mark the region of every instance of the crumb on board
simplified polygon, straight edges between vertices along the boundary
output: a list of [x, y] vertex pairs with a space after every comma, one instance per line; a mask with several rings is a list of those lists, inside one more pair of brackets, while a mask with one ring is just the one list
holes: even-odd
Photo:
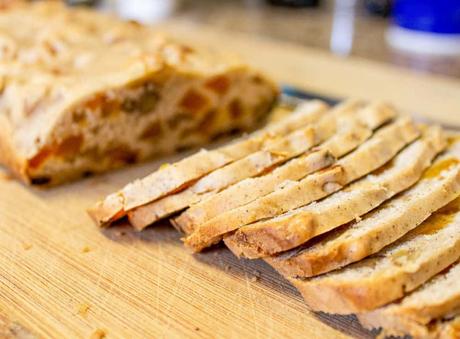
[[91, 251], [89, 250], [91, 250], [89, 246], [84, 246], [82, 249], [82, 253], [87, 253]]
[[91, 334], [90, 339], [104, 339], [106, 336], [106, 331], [102, 329], [97, 329]]
[[200, 328], [199, 327], [195, 327], [195, 331], [200, 331]]
[[159, 170], [164, 170], [164, 169], [169, 167], [171, 165], [168, 163], [164, 163], [160, 165]]
[[125, 231], [121, 231], [119, 230], [115, 232], [115, 235], [118, 237], [123, 236], [127, 233]]
[[9, 181], [14, 180], [14, 178], [11, 174], [6, 172], [0, 171], [0, 180]]
[[255, 270], [251, 273], [253, 274], [251, 278], [250, 279], [251, 282], [255, 282], [259, 280], [261, 276], [260, 272], [256, 270]]
[[80, 305], [78, 310], [78, 314], [83, 317], [87, 317], [85, 316], [87, 315], [90, 308], [90, 305], [86, 303], [84, 303]]
[[22, 245], [23, 249], [27, 251], [27, 250], [31, 249], [33, 245], [31, 243], [27, 243], [26, 242], [22, 243]]

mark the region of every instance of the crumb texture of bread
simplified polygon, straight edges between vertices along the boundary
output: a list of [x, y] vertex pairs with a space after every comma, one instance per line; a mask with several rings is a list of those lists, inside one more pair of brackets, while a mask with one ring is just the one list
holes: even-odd
[[[416, 227], [434, 212], [456, 198], [460, 193], [460, 165], [444, 171], [441, 175], [420, 180], [416, 185], [365, 216], [360, 220], [345, 226], [319, 239], [314, 244], [310, 243], [278, 256], [267, 258], [268, 262], [282, 274], [289, 277], [301, 277], [306, 278], [325, 273], [357, 261], [377, 252], [387, 245], [395, 241], [411, 230]], [[438, 166], [443, 163], [445, 159], [441, 159], [432, 166]]]
[[304, 206], [314, 201], [325, 197], [339, 190], [347, 184], [376, 169], [390, 160], [405, 146], [419, 136], [419, 131], [411, 120], [405, 118], [401, 118], [379, 131], [370, 139], [364, 143], [355, 151], [341, 159], [331, 167], [312, 174], [299, 181], [290, 181], [279, 189], [267, 195], [248, 204], [222, 214], [195, 228], [192, 234], [185, 239], [185, 244], [195, 251], [199, 251], [221, 240], [224, 235], [256, 221], [276, 216], [298, 207]]
[[7, 166], [26, 182], [38, 185], [51, 185], [148, 159], [155, 156], [207, 143], [224, 134], [235, 130], [250, 131], [265, 118], [277, 97], [278, 90], [272, 81], [234, 57], [197, 49], [159, 34], [151, 28], [86, 9], [71, 9], [56, 1], [29, 3], [18, 1], [0, 12], [0, 46], [3, 52], [0, 57], [1, 115], [3, 130], [0, 136], [0, 162]]
[[423, 137], [402, 150], [389, 164], [364, 178], [323, 200], [299, 209], [292, 210], [278, 217], [242, 227], [224, 240], [228, 246], [230, 242], [234, 245], [229, 248], [238, 248], [236, 254], [251, 258], [264, 257], [289, 250], [299, 246], [311, 239], [351, 221], [370, 211], [398, 193], [406, 189], [418, 181], [435, 156], [445, 148], [446, 144], [445, 140], [440, 137], [440, 128], [434, 127], [427, 130]]
[[395, 335], [402, 334], [409, 334], [415, 337], [425, 337], [429, 336], [430, 332], [429, 324], [433, 322], [451, 318], [460, 314], [460, 263], [456, 262], [451, 267], [440, 273], [416, 290], [397, 302], [388, 305], [371, 312], [360, 314], [359, 317], [360, 322], [367, 328], [384, 328], [386, 333]]
[[297, 113], [279, 122], [268, 125], [265, 129], [235, 141], [228, 145], [209, 151], [203, 150], [173, 164], [162, 167], [148, 176], [130, 183], [117, 192], [96, 203], [88, 212], [99, 225], [105, 225], [124, 216], [129, 211], [165, 196], [182, 191], [207, 174], [226, 165], [234, 162], [260, 150], [264, 144], [278, 138], [314, 121], [319, 120], [327, 106], [323, 102], [313, 101], [301, 107]]
[[[324, 128], [318, 131], [310, 124], [295, 131], [290, 133], [284, 137], [280, 135], [267, 139], [259, 150], [213, 171], [203, 177], [186, 189], [173, 195], [170, 195], [146, 205], [135, 208], [132, 213], [128, 213], [131, 222], [135, 228], [139, 229], [159, 219], [184, 209], [192, 204], [200, 201], [202, 197], [207, 197], [224, 189], [242, 180], [259, 175], [284, 162], [308, 150], [313, 146], [327, 138], [335, 132], [331, 118], [324, 117], [321, 121], [323, 121]], [[139, 218], [138, 213], [156, 216], [151, 220], [144, 222], [137, 221]]]
[[[312, 173], [307, 166], [303, 167], [303, 161], [309, 161], [314, 155], [308, 153], [276, 168], [276, 169], [266, 175], [252, 179], [244, 180], [226, 190], [193, 205], [174, 221], [178, 228], [187, 233], [191, 233], [195, 226], [205, 223], [220, 214], [251, 202], [272, 192], [286, 182], [299, 180]], [[355, 107], [356, 111], [349, 111], [346, 106], [338, 106], [333, 114], [345, 121], [341, 123], [335, 135], [319, 145], [315, 149], [329, 152], [335, 158], [339, 158], [350, 152], [360, 145], [372, 135], [372, 131], [395, 116], [393, 111], [387, 110], [385, 106], [374, 103], [363, 107]]]
[[437, 211], [419, 226], [394, 243], [372, 256], [339, 270], [309, 279], [290, 278], [289, 280], [297, 287], [310, 307], [315, 310], [340, 314], [361, 313], [369, 311], [403, 297], [407, 293], [412, 291], [457, 260], [460, 256], [460, 215], [459, 211], [460, 199], [456, 199], [444, 208]]

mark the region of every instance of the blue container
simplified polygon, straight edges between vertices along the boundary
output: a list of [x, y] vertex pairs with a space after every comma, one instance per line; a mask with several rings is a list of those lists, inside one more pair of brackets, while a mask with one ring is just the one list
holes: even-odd
[[395, 0], [393, 11], [395, 24], [401, 27], [411, 30], [442, 34], [460, 34], [460, 0]]

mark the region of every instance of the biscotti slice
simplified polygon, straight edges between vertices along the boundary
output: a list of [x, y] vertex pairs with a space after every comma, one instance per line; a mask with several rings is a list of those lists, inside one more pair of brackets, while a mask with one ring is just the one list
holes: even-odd
[[[264, 143], [270, 140], [275, 139], [307, 124], [320, 120], [328, 107], [325, 103], [315, 100], [304, 104], [290, 116], [280, 122], [269, 125], [265, 130], [260, 131], [222, 147], [210, 151], [202, 150], [176, 163], [161, 167], [155, 172], [144, 178], [129, 184], [119, 191], [108, 196], [89, 210], [90, 214], [99, 225], [105, 225], [124, 216], [128, 210], [152, 201], [171, 193], [182, 190], [193, 182], [216, 169], [260, 150]], [[354, 107], [357, 102], [347, 102], [343, 105]]]
[[429, 325], [439, 319], [448, 318], [460, 313], [460, 263], [457, 262], [445, 271], [438, 274], [429, 281], [407, 296], [396, 302], [370, 312], [359, 314], [358, 318], [365, 328], [383, 328], [386, 335], [410, 335], [414, 337], [429, 337], [431, 330]]
[[[310, 277], [331, 271], [362, 259], [380, 250], [385, 246], [395, 241], [409, 231], [416, 227], [434, 212], [454, 199], [460, 194], [460, 166], [447, 167], [452, 163], [452, 158], [447, 156], [441, 158], [432, 165], [421, 180], [413, 187], [359, 220], [336, 231], [320, 239], [313, 245], [308, 243], [302, 248], [295, 249], [284, 254], [270, 258], [268, 262], [283, 275], [290, 277]], [[444, 168], [442, 172], [438, 172], [440, 168]]]
[[273, 217], [295, 208], [302, 206], [331, 194], [340, 189], [346, 184], [381, 166], [391, 159], [399, 150], [419, 136], [419, 131], [413, 122], [407, 118], [400, 118], [394, 123], [377, 132], [374, 136], [363, 144], [354, 152], [343, 158], [330, 168], [314, 173], [299, 181], [286, 182], [283, 187], [267, 195], [248, 204], [222, 214], [201, 225], [197, 226], [192, 234], [185, 238], [185, 244], [195, 251], [199, 251], [221, 240], [222, 236], [250, 223], [266, 218]]
[[340, 191], [317, 203], [313, 203], [305, 207], [290, 211], [283, 215], [244, 226], [223, 240], [236, 256], [242, 256], [253, 259], [272, 255], [289, 250], [303, 244], [309, 240], [351, 221], [370, 211], [388, 199], [412, 185], [419, 180], [423, 172], [430, 164], [432, 160], [447, 144], [439, 127], [432, 127], [427, 130], [423, 137], [399, 153], [388, 165]]
[[[71, 9], [55, 1], [36, 2], [16, 1], [0, 11], [0, 44], [3, 51], [0, 78], [2, 93], [1, 108], [0, 163], [6, 165], [25, 182], [37, 185], [53, 185], [94, 173], [98, 173], [148, 159], [153, 156], [207, 143], [219, 136], [234, 130], [249, 131], [261, 123], [277, 97], [278, 91], [274, 83], [235, 58], [192, 48], [159, 34], [149, 27], [122, 21], [99, 12], [82, 9]], [[13, 27], [21, 21], [20, 29]]]
[[[139, 207], [129, 212], [128, 215], [130, 222], [136, 229], [140, 230], [149, 224], [182, 210], [191, 204], [200, 201], [202, 197], [208, 196], [244, 179], [258, 175], [289, 159], [307, 151], [312, 147], [331, 137], [336, 131], [337, 127], [343, 118], [351, 114], [349, 107], [345, 109], [337, 109], [330, 113], [325, 114], [320, 121], [313, 123], [294, 131], [287, 135], [271, 140], [263, 145], [260, 150], [220, 168], [206, 175], [185, 190]], [[146, 220], [144, 216], [150, 216]]]
[[446, 268], [460, 258], [460, 199], [456, 199], [446, 207], [436, 212], [419, 226], [394, 243], [390, 245], [377, 254], [339, 270], [309, 279], [288, 278], [302, 294], [307, 304], [314, 310], [340, 314], [361, 313], [372, 310], [396, 300], [414, 290], [432, 277]]
[[[272, 192], [284, 182], [288, 180], [299, 180], [312, 172], [310, 165], [304, 166], [304, 163], [310, 164], [314, 154], [308, 154], [304, 156], [293, 160], [284, 165], [277, 168], [271, 173], [257, 178], [244, 180], [237, 184], [192, 206], [172, 222], [175, 226], [186, 233], [190, 233], [195, 226], [206, 222], [220, 214], [253, 201]], [[381, 103], [373, 103], [360, 110], [355, 118], [351, 118], [342, 123], [336, 135], [318, 147], [318, 149], [329, 151], [334, 157], [339, 158], [348, 153], [364, 142], [371, 135], [372, 131], [396, 116], [396, 112], [388, 105]]]

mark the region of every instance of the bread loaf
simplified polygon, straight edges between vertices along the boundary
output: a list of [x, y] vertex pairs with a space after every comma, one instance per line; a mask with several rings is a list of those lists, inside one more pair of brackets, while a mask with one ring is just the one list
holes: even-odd
[[154, 156], [206, 143], [225, 133], [235, 130], [250, 130], [263, 120], [279, 92], [273, 83], [235, 58], [195, 49], [160, 35], [148, 27], [118, 19], [85, 9], [69, 9], [56, 1], [27, 3], [18, 1], [1, 8], [0, 17], [0, 44], [2, 52], [0, 59], [0, 81], [2, 92], [0, 121], [2, 126], [0, 137], [0, 161], [26, 182], [38, 185], [51, 185], [148, 159]]

